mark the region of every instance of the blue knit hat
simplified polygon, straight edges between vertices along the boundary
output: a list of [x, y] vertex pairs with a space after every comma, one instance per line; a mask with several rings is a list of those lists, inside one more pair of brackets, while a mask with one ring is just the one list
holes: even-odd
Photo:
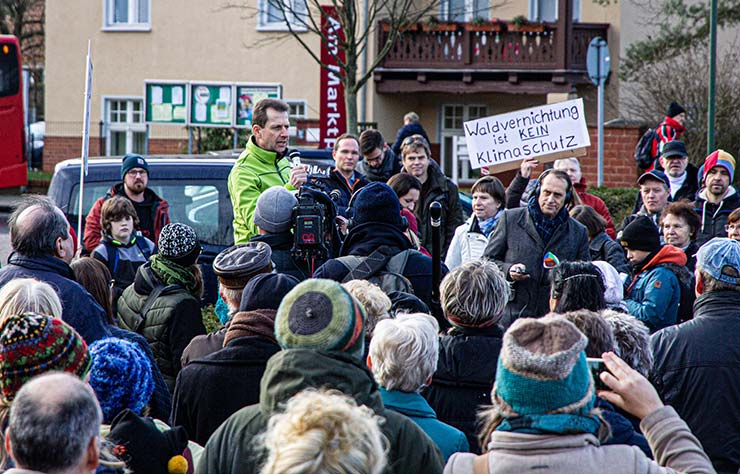
[[356, 224], [361, 224], [370, 222], [381, 223], [386, 223], [399, 226], [402, 226], [400, 204], [399, 199], [391, 187], [384, 183], [380, 182], [373, 182], [368, 185], [360, 189], [352, 198], [348, 214]]
[[97, 395], [103, 414], [104, 422], [109, 423], [122, 411], [127, 408], [141, 415], [144, 409], [148, 405], [153, 392], [154, 386], [151, 363], [143, 351], [137, 344], [119, 338], [109, 337], [94, 342], [90, 347], [90, 352], [92, 359], [89, 383]]
[[310, 279], [300, 283], [284, 297], [277, 311], [275, 322], [275, 336], [282, 349], [303, 349], [340, 351], [361, 358], [364, 351], [364, 332], [365, 310], [338, 282], [324, 279]]
[[537, 319], [523, 318], [516, 320], [504, 335], [502, 349], [499, 357], [493, 394], [505, 403], [501, 413], [506, 417], [560, 413], [587, 415], [595, 405], [594, 385], [587, 362], [584, 350], [588, 342], [587, 338], [570, 322], [559, 316], [553, 315]]

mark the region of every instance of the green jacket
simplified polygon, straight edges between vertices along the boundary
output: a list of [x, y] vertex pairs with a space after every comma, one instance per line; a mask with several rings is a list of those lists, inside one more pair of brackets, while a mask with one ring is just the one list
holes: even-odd
[[290, 166], [287, 158], [279, 157], [276, 152], [262, 149], [255, 142], [252, 136], [248, 141], [245, 149], [235, 163], [228, 177], [228, 188], [233, 208], [234, 217], [233, 221], [234, 237], [235, 244], [247, 243], [252, 236], [258, 234], [258, 230], [253, 221], [257, 200], [262, 192], [273, 186], [284, 186], [290, 190], [296, 189], [289, 184], [290, 172]]
[[254, 437], [263, 432], [271, 415], [293, 395], [308, 387], [326, 387], [338, 390], [353, 397], [358, 403], [368, 406], [385, 419], [382, 430], [389, 442], [388, 465], [385, 472], [395, 474], [423, 473], [428, 474], [442, 473], [444, 466], [440, 452], [434, 443], [418, 426], [405, 416], [384, 408], [378, 387], [368, 369], [344, 353], [296, 349], [288, 349], [273, 355], [269, 361], [261, 381], [260, 403], [241, 409], [224, 422], [211, 437], [206, 445], [196, 470], [200, 474], [241, 474], [258, 473], [266, 458], [266, 453], [260, 449]]

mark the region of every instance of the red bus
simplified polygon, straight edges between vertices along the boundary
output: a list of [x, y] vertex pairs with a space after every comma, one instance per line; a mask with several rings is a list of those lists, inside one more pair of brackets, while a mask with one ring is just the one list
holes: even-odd
[[25, 128], [23, 100], [22, 71], [20, 48], [18, 40], [15, 36], [0, 35], [0, 188], [27, 186], [27, 173]]

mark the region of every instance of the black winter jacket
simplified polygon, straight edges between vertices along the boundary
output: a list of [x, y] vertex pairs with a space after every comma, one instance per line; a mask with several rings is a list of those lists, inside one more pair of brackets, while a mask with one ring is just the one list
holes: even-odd
[[503, 330], [499, 325], [480, 329], [451, 329], [449, 334], [440, 337], [439, 362], [431, 384], [422, 394], [437, 414], [438, 419], [461, 430], [467, 437], [471, 450], [477, 453], [481, 452], [477, 437], [479, 429], [476, 423], [476, 414], [480, 406], [491, 405], [490, 393], [495, 379], [497, 363], [502, 344]]
[[651, 344], [654, 355], [654, 366], [650, 373], [650, 379], [666, 404], [673, 406], [680, 416], [689, 426], [700, 442], [718, 472], [736, 474], [740, 468], [740, 409], [740, 350], [737, 337], [740, 332], [740, 293], [726, 290], [702, 294], [696, 300], [694, 306], [694, 319], [679, 325], [666, 328], [651, 336]]
[[401, 146], [404, 139], [410, 136], [417, 134], [422, 135], [427, 141], [427, 143], [430, 143], [429, 139], [424, 129], [418, 121], [417, 123], [404, 124], [397, 132], [396, 138], [391, 148], [397, 157], [401, 155]]
[[728, 222], [729, 214], [740, 206], [740, 196], [734, 188], [730, 187], [729, 192], [719, 204], [714, 204], [707, 201], [705, 195], [706, 191], [703, 191], [699, 194], [695, 203], [695, 211], [700, 215], [700, 227], [697, 233], [696, 242], [699, 247], [708, 241], [715, 237], [726, 237], [727, 235], [725, 228]]
[[272, 262], [277, 273], [283, 273], [296, 277], [300, 282], [310, 277], [310, 269], [307, 268], [304, 262], [296, 261], [291, 255], [291, 250], [293, 246], [293, 234], [289, 231], [277, 234], [254, 235], [249, 241], [258, 242], [263, 242], [269, 245], [272, 251]]
[[358, 172], [354, 174], [355, 181], [351, 187], [348, 182], [340, 172], [335, 167], [331, 171], [328, 179], [322, 180], [325, 187], [325, 191], [331, 196], [331, 191], [336, 189], [340, 193], [338, 198], [333, 198], [337, 212], [341, 216], [346, 217], [346, 211], [353, 194], [371, 182], [366, 177]]
[[589, 243], [589, 252], [592, 261], [600, 260], [610, 263], [618, 272], [627, 274], [628, 276], [632, 276], [632, 268], [627, 259], [624, 250], [621, 245], [613, 240], [604, 232], [602, 232], [593, 238]]

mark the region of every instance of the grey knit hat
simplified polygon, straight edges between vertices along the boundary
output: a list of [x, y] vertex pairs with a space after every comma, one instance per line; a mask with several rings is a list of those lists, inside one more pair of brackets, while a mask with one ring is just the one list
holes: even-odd
[[287, 231], [291, 226], [291, 220], [293, 207], [297, 204], [297, 200], [293, 194], [282, 186], [274, 186], [269, 188], [261, 194], [257, 201], [254, 216], [254, 224], [263, 230], [269, 233], [281, 233]]

